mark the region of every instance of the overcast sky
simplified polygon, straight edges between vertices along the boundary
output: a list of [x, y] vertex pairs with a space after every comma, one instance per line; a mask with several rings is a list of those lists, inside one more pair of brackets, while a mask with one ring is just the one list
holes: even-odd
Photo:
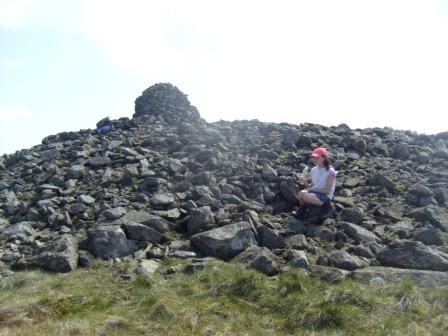
[[245, 119], [295, 123], [312, 122], [328, 126], [346, 123], [352, 128], [381, 127], [385, 126], [431, 134], [448, 130], [448, 0], [300, 1], [228, 0], [224, 1], [74, 0], [0, 0], [0, 154], [35, 146], [47, 135], [95, 127], [96, 122], [107, 116], [112, 118], [131, 117], [134, 111], [134, 102], [144, 89], [158, 82], [171, 82], [187, 95], [206, 121]]

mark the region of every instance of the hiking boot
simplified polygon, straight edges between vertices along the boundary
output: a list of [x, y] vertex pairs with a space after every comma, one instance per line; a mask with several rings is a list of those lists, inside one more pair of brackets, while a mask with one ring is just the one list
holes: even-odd
[[306, 217], [308, 211], [308, 207], [305, 205], [302, 206], [296, 210], [292, 212], [292, 213], [296, 219], [302, 219]]

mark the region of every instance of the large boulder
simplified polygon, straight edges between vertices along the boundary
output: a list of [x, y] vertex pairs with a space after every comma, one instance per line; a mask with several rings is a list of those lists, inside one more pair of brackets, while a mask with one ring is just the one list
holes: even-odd
[[155, 230], [145, 225], [137, 223], [131, 222], [126, 222], [121, 226], [129, 239], [141, 241], [148, 241], [154, 243], [159, 243], [163, 238], [162, 234]]
[[358, 257], [350, 254], [347, 251], [337, 250], [326, 255], [319, 257], [317, 261], [317, 264], [325, 266], [330, 266], [346, 270], [353, 270], [359, 268], [365, 267], [366, 263]]
[[104, 224], [111, 225], [120, 225], [130, 223], [137, 223], [145, 225], [161, 233], [168, 232], [174, 228], [174, 224], [156, 215], [143, 211], [138, 211], [132, 210], [125, 214], [125, 215], [115, 219], [116, 220], [108, 221], [104, 222]]
[[33, 264], [39, 266], [48, 271], [61, 272], [69, 272], [77, 268], [78, 260], [78, 243], [76, 238], [71, 236], [66, 235], [61, 238], [47, 245], [44, 251], [37, 255], [33, 261]]
[[199, 250], [203, 254], [206, 256], [212, 256], [218, 258], [227, 260], [232, 258], [252, 245], [257, 245], [254, 234], [253, 227], [247, 222], [239, 222], [237, 223], [231, 224], [194, 235], [191, 238], [191, 244]]
[[280, 248], [284, 248], [285, 247], [285, 243], [283, 240], [274, 230], [267, 227], [263, 225], [258, 225], [257, 229], [259, 240], [260, 245], [266, 247], [270, 249]]
[[387, 189], [390, 193], [394, 194], [396, 192], [396, 188], [395, 185], [392, 180], [388, 177], [380, 173], [377, 173], [373, 175], [368, 179], [370, 185], [374, 185], [381, 186]]
[[343, 208], [339, 213], [339, 220], [344, 221], [355, 224], [359, 224], [363, 221], [364, 217], [364, 215], [360, 208]]
[[253, 268], [269, 276], [274, 275], [278, 273], [280, 269], [275, 259], [276, 259], [275, 255], [268, 249], [264, 247], [260, 247], [253, 245], [250, 246], [243, 252], [233, 259], [235, 261], [241, 263], [249, 268]]
[[448, 259], [447, 259], [434, 250], [417, 241], [401, 241], [392, 243], [377, 255], [377, 258], [380, 262], [382, 266], [386, 266], [411, 269], [415, 269], [439, 271], [448, 271]]
[[331, 283], [336, 283], [341, 281], [345, 279], [349, 276], [350, 272], [346, 270], [341, 269], [322, 265], [309, 265], [308, 270], [310, 276], [315, 277], [323, 281]]
[[436, 206], [429, 206], [425, 208], [423, 212], [426, 219], [435, 227], [445, 232], [448, 232], [448, 213], [444, 210], [443, 209]]
[[30, 222], [21, 222], [9, 226], [1, 232], [0, 237], [5, 239], [8, 240], [13, 240], [17, 239], [22, 240], [33, 235], [35, 231], [32, 226]]
[[370, 266], [365, 268], [356, 270], [351, 273], [352, 277], [363, 282], [370, 283], [375, 278], [381, 278], [387, 282], [396, 282], [407, 278], [415, 280], [420, 286], [435, 288], [448, 285], [448, 273], [442, 272], [422, 270], [404, 269], [390, 267], [374, 266]]
[[134, 241], [129, 241], [123, 231], [119, 226], [112, 225], [110, 226], [100, 226], [88, 231], [88, 250], [96, 257], [106, 259], [126, 256], [134, 252], [137, 248]]
[[204, 206], [197, 209], [193, 209], [190, 213], [189, 219], [187, 225], [187, 229], [189, 233], [193, 234], [198, 233], [205, 229], [212, 227], [215, 222], [213, 214], [209, 206]]
[[298, 205], [297, 194], [298, 196], [299, 190], [300, 192], [299, 187], [297, 183], [290, 179], [286, 180], [285, 180], [280, 183], [280, 191], [285, 200], [291, 203]]
[[352, 223], [346, 223], [348, 222], [344, 223], [341, 223], [341, 226], [343, 230], [344, 230], [346, 234], [357, 242], [367, 243], [372, 242], [377, 242], [379, 239], [374, 233], [362, 227]]

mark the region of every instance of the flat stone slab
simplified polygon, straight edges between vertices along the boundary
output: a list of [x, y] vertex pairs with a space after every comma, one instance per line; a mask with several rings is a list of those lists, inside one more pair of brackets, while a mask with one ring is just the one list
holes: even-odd
[[448, 272], [431, 271], [423, 270], [404, 269], [389, 267], [375, 266], [371, 266], [360, 269], [351, 272], [351, 277], [365, 283], [370, 283], [371, 279], [379, 277], [384, 279], [386, 283], [391, 282], [397, 282], [407, 278], [415, 279], [415, 280], [420, 286], [434, 288], [448, 285]]
[[318, 278], [323, 281], [331, 283], [335, 283], [339, 282], [343, 280], [348, 276], [350, 275], [350, 272], [348, 271], [332, 267], [325, 266], [319, 265], [309, 265], [308, 270], [307, 270], [310, 276]]

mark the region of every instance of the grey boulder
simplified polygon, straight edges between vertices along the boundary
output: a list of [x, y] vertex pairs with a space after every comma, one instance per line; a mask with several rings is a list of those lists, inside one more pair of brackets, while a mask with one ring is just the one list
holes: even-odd
[[448, 271], [448, 259], [447, 259], [434, 250], [417, 241], [403, 241], [399, 242], [395, 242], [387, 247], [377, 255], [377, 259], [379, 260], [382, 266], [396, 267], [400, 268], [415, 269], [439, 271]]
[[366, 266], [366, 263], [358, 257], [350, 254], [348, 252], [340, 250], [336, 250], [323, 257], [319, 257], [317, 261], [318, 264], [326, 266], [330, 266], [346, 270], [352, 270], [364, 267]]
[[12, 225], [8, 227], [1, 233], [1, 237], [8, 240], [13, 240], [17, 239], [22, 240], [34, 234], [34, 230], [32, 226], [29, 222], [21, 222]]
[[246, 250], [233, 259], [238, 262], [244, 265], [249, 268], [253, 268], [269, 276], [277, 274], [279, 271], [279, 267], [275, 260], [275, 255], [268, 249], [264, 247], [260, 247], [253, 245], [254, 246], [249, 246]]
[[48, 271], [61, 272], [61, 273], [73, 271], [77, 268], [78, 260], [78, 243], [76, 238], [71, 236], [66, 235], [48, 245], [47, 245], [44, 251], [37, 255], [33, 261], [33, 264], [39, 266]]
[[246, 249], [248, 247], [252, 245], [257, 245], [252, 226], [247, 222], [239, 222], [237, 223], [231, 224], [194, 235], [191, 238], [191, 244], [199, 250], [203, 254], [206, 256], [211, 256], [222, 259], [230, 259]]
[[154, 243], [159, 243], [163, 238], [162, 234], [151, 228], [145, 225], [133, 222], [128, 222], [121, 225], [126, 234], [129, 239], [141, 241], [148, 241]]
[[88, 249], [95, 257], [105, 259], [128, 256], [137, 249], [134, 242], [128, 240], [122, 229], [118, 226], [101, 226], [88, 231]]
[[383, 278], [387, 282], [396, 282], [408, 278], [415, 280], [420, 286], [435, 288], [448, 285], [448, 273], [442, 272], [423, 270], [403, 269], [390, 267], [370, 266], [365, 268], [353, 271], [350, 277], [369, 284], [372, 279], [379, 277]]

